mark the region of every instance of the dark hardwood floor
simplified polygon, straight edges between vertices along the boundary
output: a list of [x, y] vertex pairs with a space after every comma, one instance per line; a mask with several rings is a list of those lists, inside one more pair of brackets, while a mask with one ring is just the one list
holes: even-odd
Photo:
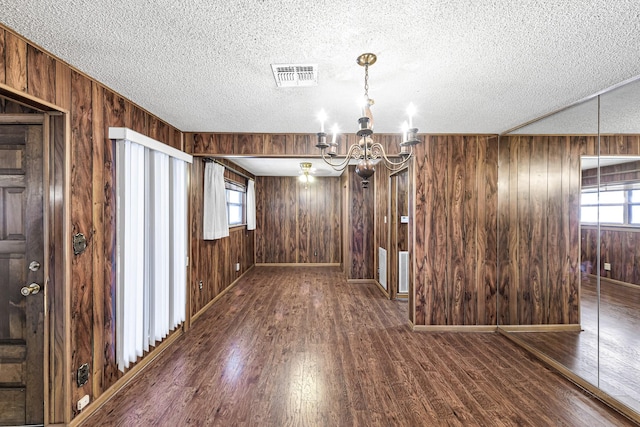
[[372, 284], [348, 284], [337, 268], [289, 267], [258, 267], [250, 271], [235, 287], [199, 318], [192, 328], [143, 372], [121, 393], [115, 396], [83, 424], [93, 426], [184, 426], [188, 425], [253, 426], [455, 426], [466, 425], [499, 426], [601, 426], [633, 424], [549, 369], [498, 333], [431, 333], [413, 332], [408, 324], [406, 301], [388, 301]]
[[557, 361], [592, 384], [598, 386], [613, 397], [640, 413], [640, 289], [623, 286], [601, 280], [601, 296], [599, 304], [599, 316], [595, 277], [584, 276], [581, 285], [581, 332], [528, 332], [516, 333], [519, 339]]

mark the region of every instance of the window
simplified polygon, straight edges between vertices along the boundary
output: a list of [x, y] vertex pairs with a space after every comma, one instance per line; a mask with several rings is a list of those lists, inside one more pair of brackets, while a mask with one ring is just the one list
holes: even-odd
[[597, 190], [590, 189], [582, 192], [581, 197], [581, 215], [580, 219], [582, 223], [597, 223], [599, 214], [600, 223], [612, 225], [640, 225], [640, 190], [636, 189], [620, 189], [600, 191], [599, 196]]
[[245, 210], [246, 197], [245, 199], [246, 190], [244, 186], [235, 182], [225, 181], [226, 191], [226, 196], [228, 219], [229, 226], [233, 226], [240, 225], [245, 223]]
[[116, 140], [116, 292], [116, 357], [118, 368], [123, 372], [152, 346], [162, 340], [185, 320], [186, 310], [186, 283], [188, 244], [187, 229], [187, 171], [191, 156], [128, 129], [110, 128], [109, 137]]

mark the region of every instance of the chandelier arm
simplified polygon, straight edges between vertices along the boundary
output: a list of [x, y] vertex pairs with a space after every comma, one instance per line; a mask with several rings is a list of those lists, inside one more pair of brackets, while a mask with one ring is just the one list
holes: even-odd
[[352, 145], [349, 150], [344, 161], [338, 163], [334, 163], [329, 160], [333, 158], [330, 156], [327, 158], [324, 148], [322, 151], [322, 159], [336, 171], [340, 171], [344, 170], [347, 166], [352, 157], [353, 152], [360, 149], [357, 145]]
[[393, 162], [395, 161], [390, 160], [385, 151], [383, 146], [377, 142], [372, 144], [371, 151], [375, 147], [377, 147], [384, 161], [386, 167], [391, 170], [398, 170], [405, 165], [406, 165], [409, 160], [412, 156], [412, 148], [410, 148], [409, 156], [405, 159], [398, 162]]

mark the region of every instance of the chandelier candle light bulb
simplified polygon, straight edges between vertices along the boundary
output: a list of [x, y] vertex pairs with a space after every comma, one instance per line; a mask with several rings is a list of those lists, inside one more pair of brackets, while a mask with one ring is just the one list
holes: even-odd
[[324, 121], [326, 117], [322, 109], [321, 114], [321, 130], [317, 135], [317, 142], [316, 147], [321, 150], [323, 160], [335, 170], [342, 171], [348, 166], [351, 160], [358, 160], [355, 171], [362, 179], [362, 188], [368, 188], [369, 179], [375, 171], [374, 167], [376, 163], [383, 163], [390, 171], [397, 171], [406, 166], [412, 155], [412, 146], [421, 142], [417, 137], [418, 129], [413, 127], [413, 117], [416, 108], [411, 103], [408, 108], [409, 122], [404, 122], [401, 144], [400, 142], [401, 151], [394, 155], [387, 154], [384, 147], [379, 143], [373, 141], [373, 117], [371, 109], [375, 102], [369, 97], [368, 68], [378, 60], [374, 53], [364, 53], [357, 58], [357, 64], [365, 68], [365, 90], [360, 118], [358, 119], [359, 127], [356, 134], [359, 138], [358, 142], [350, 146], [344, 159], [333, 161], [337, 156], [337, 149], [336, 136], [338, 131], [335, 125], [332, 130], [332, 139], [330, 144], [327, 143], [324, 128]]

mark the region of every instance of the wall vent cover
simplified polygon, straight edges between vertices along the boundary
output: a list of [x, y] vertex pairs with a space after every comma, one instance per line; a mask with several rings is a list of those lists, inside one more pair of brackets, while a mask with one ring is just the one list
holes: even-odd
[[276, 83], [278, 87], [292, 87], [317, 86], [318, 82], [317, 64], [272, 64], [271, 66]]

